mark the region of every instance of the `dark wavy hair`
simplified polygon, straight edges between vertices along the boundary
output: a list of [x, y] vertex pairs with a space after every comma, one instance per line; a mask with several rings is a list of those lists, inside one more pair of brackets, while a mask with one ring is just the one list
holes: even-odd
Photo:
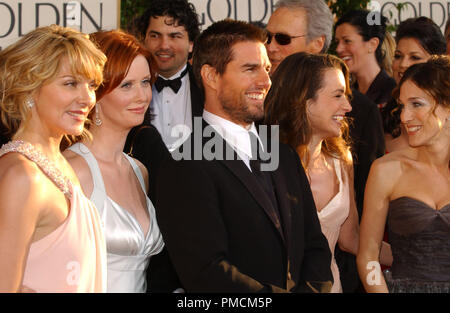
[[[386, 30], [387, 18], [382, 15], [378, 12], [371, 12], [367, 10], [352, 10], [342, 16], [336, 23], [334, 29], [336, 30], [337, 27], [342, 24], [347, 23], [355, 27], [360, 35], [362, 36], [364, 41], [368, 41], [372, 38], [378, 38], [379, 42], [378, 46], [375, 52], [376, 59], [380, 67], [383, 68], [383, 61], [385, 54], [382, 49], [382, 45], [386, 34]], [[368, 16], [370, 13], [375, 14], [380, 14], [380, 22], [382, 23], [377, 24], [369, 25], [368, 20]]]
[[[430, 19], [426, 17], [418, 17], [416, 18], [410, 18], [400, 23], [396, 32], [396, 43], [398, 44], [401, 39], [408, 38], [412, 38], [417, 40], [423, 49], [431, 55], [440, 55], [446, 53], [446, 41], [438, 25], [437, 25]], [[384, 132], [391, 134], [393, 138], [400, 136], [401, 132], [400, 110], [396, 101], [393, 98], [381, 111], [383, 122]]]
[[444, 37], [438, 25], [437, 25], [429, 18], [421, 16], [423, 17], [410, 18], [400, 23], [396, 31], [396, 44], [403, 38], [413, 38], [417, 40], [423, 48], [431, 55], [436, 54], [445, 54], [446, 50], [446, 42]]
[[198, 17], [194, 5], [186, 0], [150, 0], [146, 11], [141, 15], [135, 18], [131, 23], [128, 29], [128, 31], [138, 38], [142, 42], [145, 40], [146, 32], [148, 28], [150, 19], [152, 17], [168, 16], [172, 18], [174, 23], [185, 28], [189, 37], [189, 41], [194, 42], [200, 33], [200, 26]]
[[[291, 146], [298, 152], [305, 168], [308, 163], [307, 156], [307, 146], [312, 137], [312, 130], [307, 113], [307, 101], [316, 99], [318, 91], [324, 87], [324, 75], [327, 69], [339, 69], [344, 75], [346, 83], [345, 93], [347, 97], [351, 98], [351, 91], [349, 81], [349, 71], [344, 61], [335, 56], [327, 54], [311, 54], [300, 52], [286, 57], [277, 69], [272, 77], [272, 86], [265, 100], [265, 124], [272, 125], [280, 125], [280, 141]], [[341, 128], [342, 135], [337, 137], [325, 139], [322, 144], [322, 151], [326, 154], [342, 160], [348, 164], [351, 163], [348, 132], [348, 123], [344, 121]]]
[[393, 92], [393, 97], [398, 100], [400, 93], [401, 86], [407, 81], [411, 81], [419, 88], [430, 95], [435, 101], [433, 112], [434, 112], [439, 104], [445, 108], [450, 108], [450, 57], [446, 55], [434, 55], [426, 62], [413, 65], [406, 70], [398, 85]]

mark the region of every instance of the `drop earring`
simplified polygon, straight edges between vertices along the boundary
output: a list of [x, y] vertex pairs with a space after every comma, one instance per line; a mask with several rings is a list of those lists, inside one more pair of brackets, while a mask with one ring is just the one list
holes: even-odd
[[26, 106], [30, 109], [35, 105], [34, 100], [30, 97], [28, 97], [25, 102]]
[[102, 120], [100, 118], [98, 110], [98, 102], [95, 106], [95, 110], [94, 123], [96, 126], [101, 126], [102, 124]]

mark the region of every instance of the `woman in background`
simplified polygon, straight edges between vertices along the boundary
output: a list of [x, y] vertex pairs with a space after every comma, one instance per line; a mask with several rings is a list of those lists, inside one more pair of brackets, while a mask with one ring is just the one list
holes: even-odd
[[[438, 26], [430, 19], [426, 17], [419, 17], [417, 18], [411, 18], [404, 21], [400, 24], [396, 32], [396, 47], [392, 66], [393, 72], [393, 76], [397, 84], [398, 84], [405, 71], [412, 65], [426, 62], [433, 54], [445, 54], [446, 47], [444, 38]], [[390, 152], [408, 147], [408, 141], [405, 129], [401, 127], [400, 118], [400, 111], [395, 100], [391, 99], [385, 107], [381, 111], [384, 127], [385, 134], [386, 150]]]
[[379, 108], [383, 107], [390, 98], [392, 89], [395, 87], [395, 81], [388, 75], [383, 67], [383, 61], [385, 57], [382, 47], [386, 33], [386, 23], [387, 19], [381, 15], [380, 22], [369, 25], [368, 21], [368, 17], [371, 12], [366, 10], [355, 10], [349, 12], [339, 19], [335, 25], [335, 39], [337, 43], [336, 51], [339, 57], [344, 60], [355, 79], [355, 83], [354, 87], [377, 104]]
[[[427, 62], [414, 65], [405, 71], [394, 94], [401, 106], [401, 120], [407, 132], [409, 147], [388, 154], [374, 162], [368, 179], [364, 209], [361, 224], [360, 246], [357, 258], [358, 270], [365, 289], [369, 292], [450, 292], [450, 58], [446, 56], [432, 56]], [[390, 243], [392, 247], [393, 261], [391, 269], [384, 279], [378, 265], [380, 246], [387, 219]]]
[[10, 46], [0, 52], [0, 70], [1, 120], [13, 135], [12, 140], [0, 149], [0, 292], [14, 292], [31, 289], [37, 292], [103, 292], [106, 288], [106, 248], [100, 218], [94, 206], [83, 194], [76, 175], [59, 150], [63, 137], [85, 134], [83, 125], [95, 103], [95, 90], [102, 80], [102, 70], [106, 58], [84, 34], [68, 28], [53, 25], [35, 29]]
[[142, 123], [152, 96], [151, 86], [150, 55], [133, 36], [121, 31], [101, 31], [90, 35], [107, 57], [104, 72], [104, 82], [97, 91], [97, 102], [92, 115], [93, 124], [89, 128], [93, 136], [93, 140], [84, 140], [72, 146], [64, 153], [79, 177], [83, 190], [97, 207], [104, 223], [108, 257], [108, 281], [107, 292], [146, 292], [146, 271], [151, 256], [159, 253], [165, 246], [156, 219], [155, 210], [151, 201], [146, 195], [148, 187], [148, 172], [141, 163], [122, 152], [128, 134], [132, 128]]

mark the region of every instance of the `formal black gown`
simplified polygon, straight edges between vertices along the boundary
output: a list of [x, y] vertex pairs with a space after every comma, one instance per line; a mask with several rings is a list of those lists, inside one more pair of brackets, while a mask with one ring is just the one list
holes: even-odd
[[450, 202], [438, 210], [432, 208], [423, 202], [409, 197], [401, 197], [390, 202], [389, 207], [388, 221], [389, 237], [393, 255], [393, 263], [391, 268], [385, 276], [389, 291], [396, 293], [450, 293]]

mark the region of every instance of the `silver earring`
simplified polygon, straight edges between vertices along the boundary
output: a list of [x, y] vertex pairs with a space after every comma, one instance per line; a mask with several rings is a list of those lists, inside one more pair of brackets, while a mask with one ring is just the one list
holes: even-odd
[[448, 121], [450, 121], [450, 116], [449, 116], [445, 119]]
[[30, 97], [28, 97], [25, 102], [26, 106], [30, 109], [35, 105], [34, 100]]
[[98, 104], [96, 104], [95, 107], [95, 111], [94, 124], [97, 126], [101, 126], [102, 124], [102, 120], [100, 118], [98, 110]]

